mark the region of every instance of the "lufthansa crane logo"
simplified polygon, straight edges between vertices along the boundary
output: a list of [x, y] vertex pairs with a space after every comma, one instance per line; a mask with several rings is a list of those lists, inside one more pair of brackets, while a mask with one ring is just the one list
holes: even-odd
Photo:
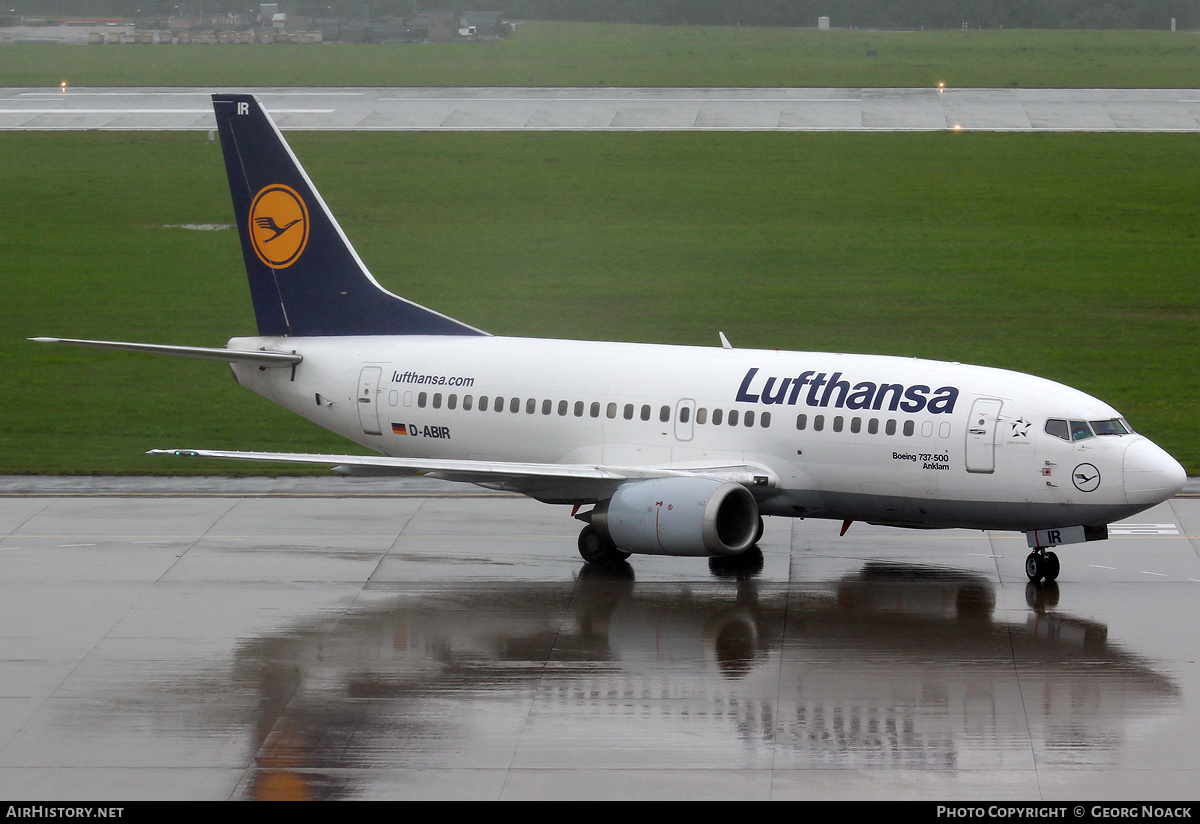
[[309, 215], [304, 201], [296, 191], [284, 184], [272, 184], [262, 188], [254, 198], [249, 211], [249, 232], [252, 244], [257, 255], [264, 264], [275, 269], [285, 268], [295, 263], [305, 249], [309, 234]]
[[1093, 465], [1089, 463], [1084, 463], [1077, 466], [1072, 472], [1072, 480], [1077, 489], [1086, 493], [1094, 491], [1099, 487], [1101, 479], [1099, 470]]

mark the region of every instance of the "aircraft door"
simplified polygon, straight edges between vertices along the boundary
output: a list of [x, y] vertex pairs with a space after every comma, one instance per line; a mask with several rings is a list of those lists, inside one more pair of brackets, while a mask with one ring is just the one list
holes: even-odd
[[695, 401], [691, 399], [682, 399], [677, 404], [675, 412], [675, 435], [677, 440], [687, 442], [692, 440], [694, 431]]
[[977, 473], [992, 473], [995, 469], [995, 445], [997, 424], [1002, 403], [1000, 399], [979, 398], [974, 401], [967, 424], [965, 452], [966, 471]]
[[380, 391], [381, 373], [381, 367], [369, 366], [363, 368], [360, 374], [357, 397], [358, 412], [362, 428], [365, 434], [376, 435], [381, 434], [379, 419], [378, 400]]

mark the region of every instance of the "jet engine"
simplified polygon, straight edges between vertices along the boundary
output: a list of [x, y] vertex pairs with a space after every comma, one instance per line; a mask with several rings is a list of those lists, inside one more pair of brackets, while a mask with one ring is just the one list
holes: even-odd
[[626, 553], [690, 556], [726, 556], [738, 554], [750, 547], [761, 534], [761, 520], [755, 499], [747, 488], [736, 483], [701, 477], [671, 477], [628, 483], [619, 487], [610, 500], [600, 503], [590, 514], [590, 524], [598, 536]]

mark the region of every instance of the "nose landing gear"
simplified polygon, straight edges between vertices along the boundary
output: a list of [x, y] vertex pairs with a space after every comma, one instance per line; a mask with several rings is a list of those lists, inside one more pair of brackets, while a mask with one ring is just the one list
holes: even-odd
[[1041, 580], [1052, 582], [1057, 579], [1060, 569], [1059, 557], [1053, 552], [1039, 546], [1031, 552], [1025, 562], [1025, 570], [1029, 581], [1035, 583]]

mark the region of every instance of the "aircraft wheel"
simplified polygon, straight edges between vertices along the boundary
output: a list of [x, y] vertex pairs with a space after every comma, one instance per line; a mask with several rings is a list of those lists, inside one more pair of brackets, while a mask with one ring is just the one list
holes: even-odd
[[1046, 552], [1042, 560], [1042, 571], [1044, 580], [1048, 582], [1052, 582], [1056, 580], [1060, 571], [1060, 564], [1058, 556], [1053, 552]]
[[1025, 562], [1025, 569], [1028, 579], [1032, 582], [1036, 582], [1042, 579], [1044, 574], [1044, 566], [1042, 556], [1035, 552], [1030, 553]]
[[765, 529], [765, 523], [763, 517], [759, 515], [756, 533], [752, 546], [756, 546], [763, 536]]
[[630, 554], [621, 550], [609, 539], [589, 524], [579, 533], [578, 546], [581, 557], [587, 562], [600, 564], [627, 559]]

